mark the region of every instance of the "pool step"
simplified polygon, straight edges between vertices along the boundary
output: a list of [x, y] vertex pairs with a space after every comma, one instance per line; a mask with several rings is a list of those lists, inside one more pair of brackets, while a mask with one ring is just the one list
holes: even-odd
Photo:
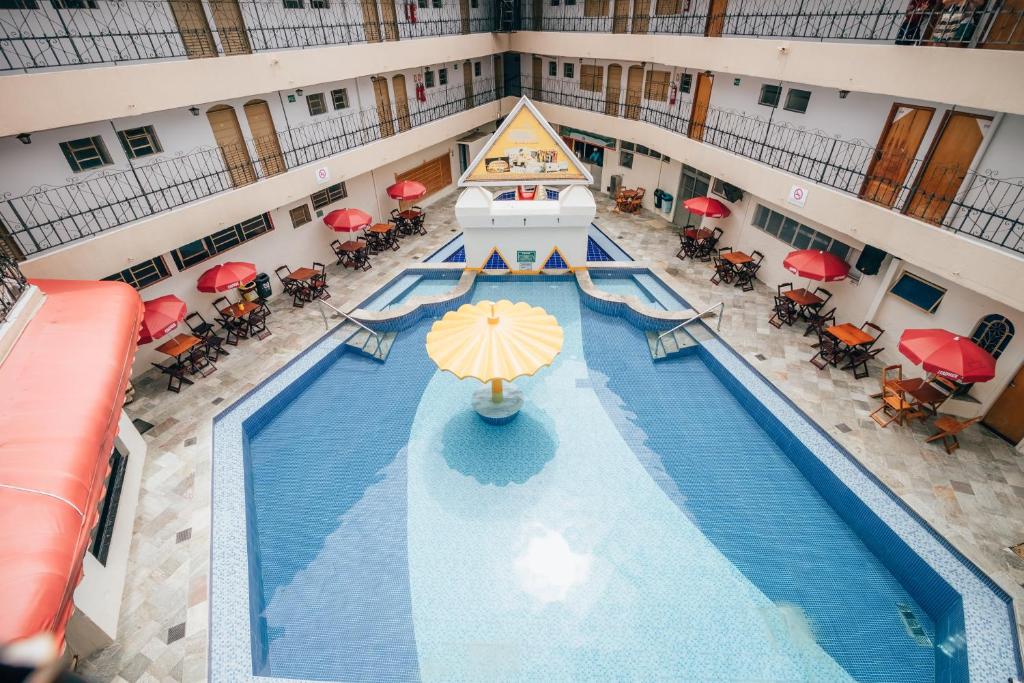
[[652, 358], [656, 361], [670, 358], [683, 353], [691, 351], [699, 344], [686, 330], [679, 329], [665, 336], [659, 341], [659, 337], [665, 331], [655, 330], [650, 330], [645, 333]]
[[397, 332], [388, 332], [377, 335], [373, 335], [362, 329], [358, 329], [353, 335], [346, 340], [345, 344], [353, 350], [366, 356], [383, 362], [387, 359]]

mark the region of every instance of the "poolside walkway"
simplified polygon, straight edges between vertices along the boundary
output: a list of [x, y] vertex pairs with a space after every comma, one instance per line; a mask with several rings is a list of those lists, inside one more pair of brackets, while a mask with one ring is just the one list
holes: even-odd
[[[721, 336], [940, 532], [1015, 596], [1019, 625], [1024, 595], [1024, 561], [1009, 552], [1007, 546], [1024, 541], [1024, 456], [982, 428], [972, 428], [961, 436], [962, 447], [951, 456], [934, 444], [924, 444], [927, 426], [879, 428], [868, 416], [875, 402], [868, 396], [877, 390], [877, 367], [870, 379], [854, 380], [851, 374], [831, 368], [819, 371], [808, 363], [811, 339], [795, 328], [776, 329], [768, 325], [772, 293], [762, 284], [750, 293], [709, 284], [710, 265], [674, 259], [678, 244], [675, 227], [651, 213], [629, 216], [611, 211], [611, 202], [599, 198], [598, 226], [635, 258], [667, 268], [681, 294], [697, 309], [725, 300]], [[152, 371], [136, 379], [136, 400], [126, 409], [131, 416], [155, 425], [145, 435], [149, 447], [140, 496], [118, 642], [79, 667], [90, 680], [123, 682], [206, 681], [210, 510], [210, 448], [212, 417], [325, 333], [318, 307], [292, 308], [289, 297], [272, 300], [271, 337], [263, 341], [242, 341], [236, 352], [218, 362], [218, 372], [175, 395], [165, 391], [165, 381]], [[453, 193], [429, 207], [428, 235], [403, 241], [402, 250], [378, 255], [368, 273], [329, 267], [332, 304], [349, 308], [405, 268], [419, 262], [456, 234]]]

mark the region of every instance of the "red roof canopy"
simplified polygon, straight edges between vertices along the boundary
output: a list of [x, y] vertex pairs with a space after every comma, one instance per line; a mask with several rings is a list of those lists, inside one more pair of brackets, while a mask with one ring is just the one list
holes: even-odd
[[82, 576], [82, 563], [97, 516], [136, 347], [143, 307], [136, 291], [124, 283], [108, 282], [40, 280], [32, 282], [48, 295], [0, 367], [0, 537], [5, 540], [0, 546], [0, 644], [48, 630], [61, 639], [73, 609], [72, 595]]

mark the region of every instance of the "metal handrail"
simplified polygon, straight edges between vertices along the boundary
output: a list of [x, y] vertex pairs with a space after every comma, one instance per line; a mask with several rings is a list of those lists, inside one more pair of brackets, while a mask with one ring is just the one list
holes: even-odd
[[323, 306], [327, 306], [338, 314], [344, 319], [354, 324], [358, 327], [367, 332], [376, 340], [376, 347], [379, 352], [381, 342], [383, 338], [382, 334], [368, 327], [348, 314], [321, 299], [316, 300], [322, 305], [320, 309], [325, 325], [325, 329], [329, 328], [326, 312], [324, 311]]
[[724, 313], [724, 301], [721, 301], [690, 318], [684, 321], [675, 327], [663, 333], [657, 338], [657, 342], [660, 344], [663, 338], [669, 335], [691, 323], [702, 318], [716, 309], [721, 309], [716, 326], [716, 331], [720, 331], [721, 318]]

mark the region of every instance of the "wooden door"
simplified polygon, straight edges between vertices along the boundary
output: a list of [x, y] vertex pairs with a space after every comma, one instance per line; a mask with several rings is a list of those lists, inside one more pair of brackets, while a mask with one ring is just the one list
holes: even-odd
[[463, 82], [465, 102], [465, 109], [468, 110], [474, 107], [473, 72], [473, 65], [471, 61], [467, 60], [462, 63], [463, 77]]
[[381, 0], [380, 10], [384, 33], [384, 39], [388, 41], [395, 41], [399, 40], [399, 33], [395, 3], [395, 0]]
[[217, 53], [208, 21], [201, 0], [170, 0], [170, 8], [182, 40], [185, 52], [189, 59], [215, 57]]
[[991, 121], [991, 117], [958, 112], [947, 112], [925, 161], [925, 166], [918, 177], [912, 197], [906, 209], [907, 214], [925, 221], [940, 224], [956, 196], [987, 131]]
[[635, 120], [639, 120], [643, 80], [644, 67], [635, 64], [628, 69], [627, 76], [625, 117]]
[[984, 424], [998, 433], [1012, 443], [1018, 443], [1024, 436], [1024, 366], [1018, 370], [1012, 381], [993, 404], [983, 419]]
[[411, 128], [407, 89], [404, 75], [399, 74], [392, 77], [392, 86], [394, 94], [399, 132], [404, 132]]
[[380, 126], [381, 136], [386, 137], [394, 135], [393, 115], [387, 79], [383, 77], [373, 77], [373, 84]]
[[219, 0], [210, 4], [213, 18], [221, 44], [221, 49], [225, 55], [251, 54], [251, 49], [240, 8], [237, 0]]
[[276, 175], [285, 171], [286, 167], [281, 150], [276, 128], [267, 102], [263, 100], [254, 100], [244, 104], [244, 110], [260, 164], [265, 177]]
[[207, 115], [213, 134], [222, 154], [227, 170], [233, 186], [237, 187], [249, 184], [256, 180], [252, 162], [243, 136], [234, 109], [225, 105], [219, 105], [208, 110]]
[[697, 74], [697, 80], [692, 102], [691, 115], [687, 136], [694, 140], [700, 141], [704, 139], [710, 100], [712, 92], [714, 76], [703, 72]]
[[471, 30], [471, 9], [469, 0], [460, 0], [459, 2], [461, 23], [461, 34], [469, 34]]
[[868, 169], [860, 195], [863, 199], [889, 207], [893, 206], [898, 198], [934, 112], [932, 108], [921, 107], [896, 103], [894, 104], [874, 152], [874, 156]]
[[365, 38], [367, 42], [381, 42], [380, 18], [377, 7], [377, 0], [360, 0], [363, 18], [363, 23]]
[[613, 63], [608, 65], [605, 95], [605, 114], [618, 117], [620, 114], [621, 84], [622, 72], [621, 66]]
[[612, 33], [623, 33], [627, 32], [627, 28], [630, 8], [630, 0], [614, 0], [613, 5], [613, 16]]
[[705, 32], [705, 36], [714, 37], [718, 37], [722, 35], [727, 8], [728, 0], [710, 0], [708, 7], [708, 17]]
[[[446, 187], [452, 183], [451, 161], [448, 154], [444, 154], [409, 170], [395, 176], [395, 182], [407, 180], [421, 182], [427, 189], [426, 197]], [[402, 209], [406, 208], [415, 202], [401, 202]]]
[[532, 59], [532, 91], [531, 98], [537, 101], [542, 101], [543, 69], [543, 59], [535, 55]]
[[1003, 0], [999, 10], [993, 20], [985, 41], [978, 47], [990, 49], [1024, 50], [1024, 0]]
[[607, 14], [608, 0], [584, 0], [584, 17], [602, 17]]
[[633, 12], [631, 28], [631, 32], [635, 34], [646, 34], [649, 28], [650, 12], [650, 0], [633, 0]]
[[534, 31], [538, 31], [542, 30], [543, 18], [543, 8], [544, 4], [543, 0], [533, 0], [532, 7], [532, 28]]

